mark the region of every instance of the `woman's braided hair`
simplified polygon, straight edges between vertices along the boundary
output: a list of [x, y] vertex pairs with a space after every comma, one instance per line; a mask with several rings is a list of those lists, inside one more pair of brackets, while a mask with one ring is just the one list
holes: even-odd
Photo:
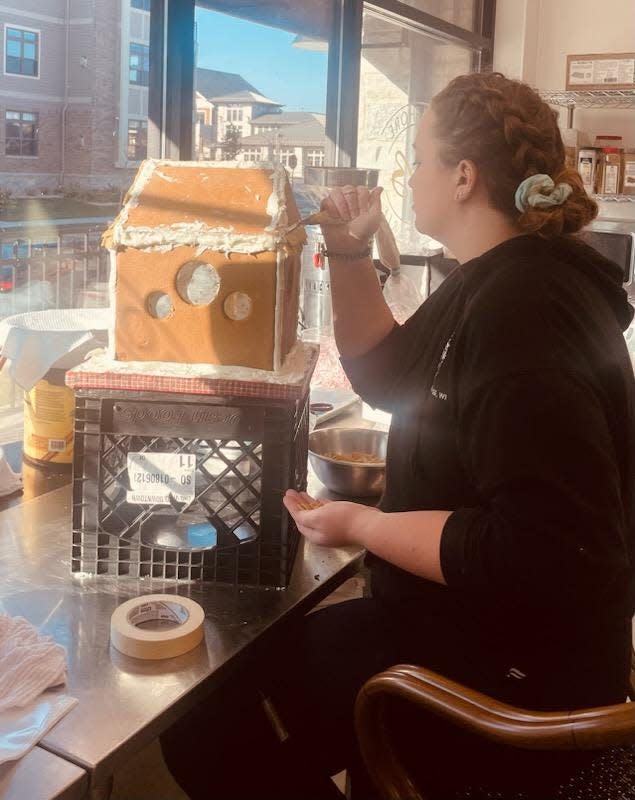
[[[436, 135], [440, 143], [440, 157], [447, 166], [455, 165], [464, 158], [475, 163], [484, 182], [492, 205], [513, 220], [527, 233], [537, 233], [547, 238], [579, 231], [597, 215], [597, 205], [588, 195], [576, 170], [566, 166], [564, 146], [557, 123], [557, 115], [530, 86], [518, 81], [508, 79], [499, 73], [476, 73], [457, 77], [433, 99], [431, 106], [435, 116]], [[564, 204], [548, 207], [530, 207], [522, 213], [516, 208], [514, 199], [516, 190], [521, 181], [535, 174], [548, 174], [556, 184], [563, 182], [570, 184], [573, 190]]]

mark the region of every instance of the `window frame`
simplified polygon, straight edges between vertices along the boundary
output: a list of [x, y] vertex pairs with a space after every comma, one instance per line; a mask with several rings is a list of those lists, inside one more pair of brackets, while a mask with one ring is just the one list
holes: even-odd
[[[147, 118], [128, 116], [128, 136], [126, 144], [126, 160], [128, 165], [138, 164], [148, 156], [148, 122]], [[136, 124], [137, 131], [142, 130], [145, 124], [145, 154], [140, 157], [131, 157], [130, 152], [130, 129], [132, 124]]]
[[[259, 146], [253, 146], [249, 147], [244, 147], [241, 151], [242, 160], [250, 163], [259, 162], [263, 160], [262, 152], [263, 148]], [[257, 157], [251, 157], [253, 153], [257, 153]], [[249, 154], [249, 158], [245, 157]]]
[[[128, 57], [128, 85], [130, 86], [143, 87], [148, 88], [150, 84], [150, 46], [147, 44], [133, 40], [129, 40]], [[144, 48], [144, 59], [143, 66], [147, 65], [147, 69], [135, 69], [135, 71], [147, 76], [145, 83], [137, 81], [132, 81], [130, 78], [130, 74], [133, 70], [131, 64], [131, 60], [133, 53], [133, 48]]]
[[[481, 71], [491, 66], [493, 54], [496, 0], [474, 0], [474, 30], [468, 30], [397, 0], [335, 0], [332, 31], [328, 43], [328, 75], [327, 79], [325, 163], [339, 167], [356, 166], [358, 126], [359, 84], [363, 10], [369, 9], [428, 36], [462, 45], [473, 51], [472, 70]], [[195, 5], [222, 12], [212, 0], [179, 0], [178, 5], [168, 0], [152, 0], [151, 33], [150, 40], [155, 46], [150, 72], [149, 154], [154, 157], [166, 157], [188, 160], [192, 152], [192, 100], [195, 63]]]
[[[325, 148], [306, 148], [306, 153], [303, 161], [306, 166], [321, 167], [325, 165]], [[320, 163], [313, 163], [317, 160]]]
[[485, 14], [489, 12], [488, 6], [495, 6], [495, 0], [475, 0], [474, 15], [476, 19], [475, 30], [471, 31], [420, 9], [397, 0], [366, 0], [363, 4], [365, 10], [369, 10], [391, 21], [442, 41], [464, 46], [481, 52], [493, 47], [493, 37], [483, 35], [484, 21]]
[[[293, 155], [297, 156], [296, 149], [297, 148], [289, 146], [287, 147], [280, 147], [277, 156], [279, 161], [283, 166], [287, 168], [291, 168], [288, 163], [288, 159]], [[300, 161], [298, 158], [298, 164]]]
[[[3, 56], [3, 76], [33, 80], [40, 80], [42, 69], [42, 34], [41, 29], [37, 29], [27, 26], [19, 24], [14, 24], [5, 22], [4, 26], [3, 47], [4, 45]], [[18, 30], [36, 34], [37, 36], [37, 75], [31, 75], [7, 71], [7, 64], [8, 52], [7, 48], [8, 34], [9, 29]]]
[[493, 52], [496, 0], [476, 0], [474, 9], [475, 31], [470, 31], [397, 0], [340, 0], [335, 16], [334, 33], [329, 44], [326, 120], [327, 145], [326, 150], [326, 163], [340, 167], [355, 167], [357, 162], [358, 117], [363, 13], [368, 10], [397, 24], [431, 37], [463, 46], [472, 50], [472, 71], [482, 71], [492, 65]]
[[[37, 159], [40, 157], [39, 150], [39, 112], [19, 109], [4, 108], [4, 158], [22, 158]], [[20, 145], [20, 153], [7, 153], [7, 142], [16, 138], [7, 136], [8, 114], [19, 114], [20, 118], [17, 122], [21, 129], [25, 122], [22, 118], [22, 115], [29, 114], [35, 117], [33, 124], [34, 128], [34, 135], [32, 141], [35, 147], [35, 153], [22, 153], [22, 145], [23, 139], [21, 134], [18, 138]]]

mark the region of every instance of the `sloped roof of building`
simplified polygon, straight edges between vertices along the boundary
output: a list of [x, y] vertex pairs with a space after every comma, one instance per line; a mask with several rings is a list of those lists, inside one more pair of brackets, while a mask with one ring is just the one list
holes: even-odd
[[255, 91], [245, 90], [224, 95], [208, 98], [216, 104], [237, 103], [245, 105], [252, 104], [256, 104], [280, 107], [284, 105], [266, 97]]
[[200, 92], [208, 99], [243, 91], [252, 91], [258, 93], [257, 89], [246, 81], [240, 74], [225, 72], [203, 68], [197, 68], [195, 77], [196, 83], [196, 89]]
[[[314, 123], [299, 124], [286, 126], [280, 134], [280, 141], [275, 143], [283, 147], [299, 146], [312, 147], [324, 147], [326, 142], [325, 127], [316, 122]], [[246, 146], [264, 146], [273, 144], [272, 131], [249, 135], [240, 139], [240, 144]]]
[[269, 125], [284, 126], [302, 123], [313, 123], [317, 120], [323, 127], [325, 124], [325, 114], [301, 111], [297, 112], [286, 111], [279, 113], [273, 113], [263, 114], [253, 118], [250, 123], [254, 126], [263, 125]]

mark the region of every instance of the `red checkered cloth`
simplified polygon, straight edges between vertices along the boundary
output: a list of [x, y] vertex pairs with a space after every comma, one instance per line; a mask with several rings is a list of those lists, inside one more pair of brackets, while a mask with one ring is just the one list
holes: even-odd
[[302, 379], [294, 383], [278, 383], [259, 381], [248, 381], [219, 378], [185, 377], [151, 375], [127, 372], [90, 371], [85, 364], [83, 369], [66, 372], [66, 385], [75, 390], [115, 390], [232, 397], [239, 397], [274, 400], [299, 400], [307, 393], [318, 356], [318, 348], [307, 348], [307, 358]]

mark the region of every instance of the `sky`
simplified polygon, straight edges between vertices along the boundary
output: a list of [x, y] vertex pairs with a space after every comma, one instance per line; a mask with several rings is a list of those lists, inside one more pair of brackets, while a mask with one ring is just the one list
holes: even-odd
[[196, 16], [197, 30], [197, 65], [206, 68], [237, 73], [271, 99], [284, 104], [284, 111], [299, 111], [324, 112], [326, 103], [327, 53], [304, 50], [290, 46], [296, 35], [226, 15], [197, 8]]

